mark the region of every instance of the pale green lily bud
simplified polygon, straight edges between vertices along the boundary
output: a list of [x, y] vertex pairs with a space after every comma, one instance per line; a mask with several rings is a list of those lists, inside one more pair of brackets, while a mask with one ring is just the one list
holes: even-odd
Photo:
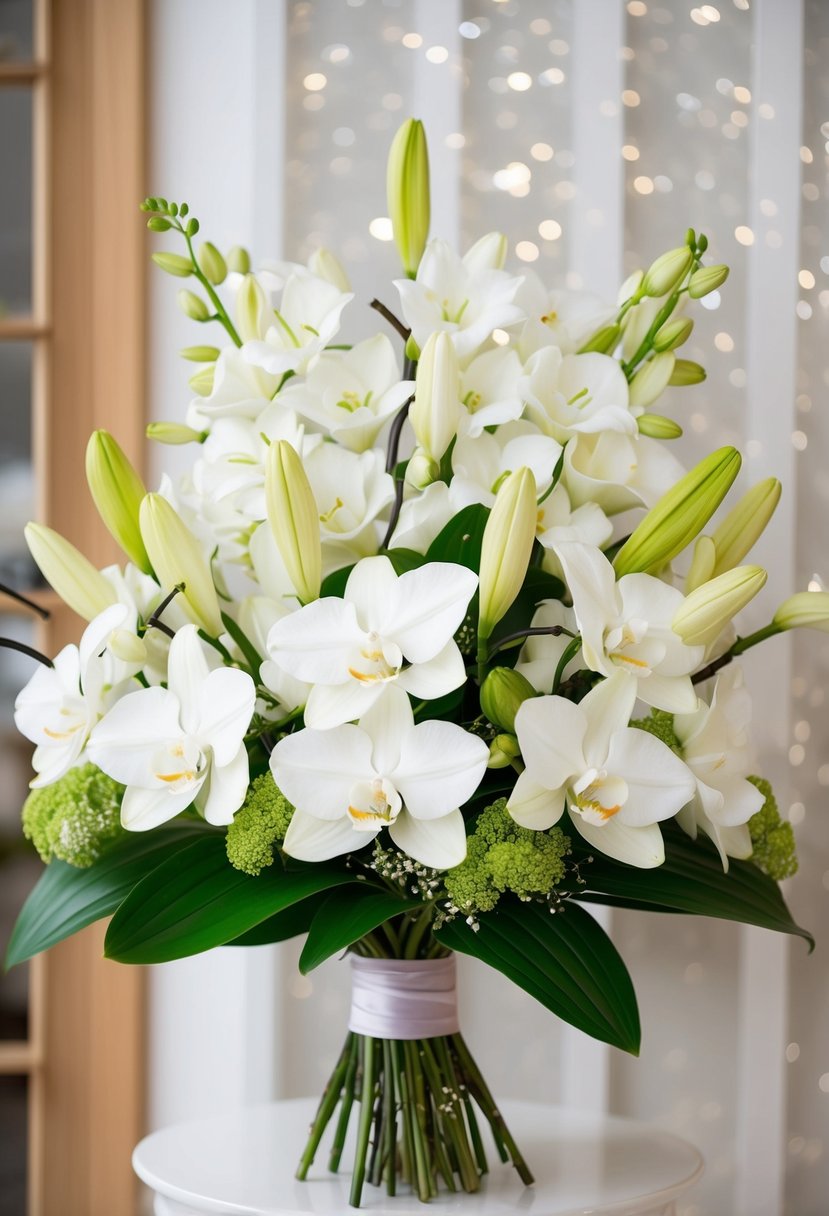
[[491, 769], [499, 769], [507, 767], [520, 755], [520, 748], [516, 736], [509, 734], [503, 733], [496, 736], [490, 745], [490, 752], [487, 767]]
[[629, 386], [629, 403], [632, 408], [644, 408], [652, 404], [662, 393], [669, 384], [674, 368], [675, 356], [668, 351], [656, 355], [647, 361], [635, 375]]
[[108, 650], [117, 658], [125, 662], [142, 665], [146, 662], [148, 653], [146, 645], [142, 638], [125, 629], [115, 629], [110, 633], [107, 644]]
[[654, 349], [659, 352], [671, 351], [682, 345], [690, 336], [695, 325], [691, 318], [683, 317], [677, 317], [668, 321], [661, 327], [653, 341]]
[[220, 607], [209, 563], [201, 547], [193, 534], [170, 503], [158, 493], [148, 493], [141, 504], [139, 516], [142, 536], [158, 581], [165, 591], [169, 592], [179, 585], [184, 587], [176, 601], [190, 619], [212, 636], [217, 637], [223, 632]]
[[387, 194], [389, 215], [392, 221], [394, 237], [406, 276], [414, 278], [428, 238], [430, 219], [429, 163], [426, 138], [422, 122], [411, 118], [406, 120], [396, 133], [390, 149], [387, 170]]
[[497, 231], [493, 231], [481, 237], [474, 243], [463, 257], [464, 265], [473, 276], [488, 270], [502, 270], [505, 263], [508, 250], [508, 242], [505, 235]]
[[85, 466], [87, 479], [92, 497], [103, 522], [112, 536], [135, 565], [145, 573], [152, 573], [152, 567], [141, 534], [139, 523], [139, 510], [146, 491], [142, 480], [114, 438], [106, 430], [96, 430], [91, 435], [87, 445]]
[[228, 271], [245, 275], [249, 273], [251, 264], [250, 256], [247, 250], [240, 246], [234, 246], [228, 252], [225, 259], [227, 265]]
[[265, 494], [268, 521], [290, 579], [300, 599], [306, 604], [319, 598], [321, 579], [321, 546], [319, 512], [311, 487], [298, 454], [286, 440], [270, 444], [266, 458], [265, 473]]
[[188, 383], [191, 389], [200, 397], [208, 397], [211, 393], [213, 389], [215, 376], [215, 365], [211, 365], [205, 367], [189, 378]]
[[644, 273], [640, 268], [631, 274], [624, 282], [620, 288], [617, 297], [617, 304], [620, 308], [637, 293], [642, 283], [644, 277]]
[[774, 614], [773, 623], [781, 630], [788, 630], [794, 628], [811, 628], [829, 632], [829, 592], [821, 591], [807, 591], [794, 594], [782, 603]]
[[198, 322], [205, 322], [210, 316], [210, 311], [205, 301], [193, 292], [187, 289], [183, 289], [178, 292], [177, 299], [180, 310], [189, 318]]
[[430, 335], [421, 353], [417, 368], [415, 394], [408, 416], [419, 446], [435, 461], [439, 461], [456, 435], [461, 416], [459, 364], [453, 341], [448, 333], [440, 331]]
[[740, 452], [727, 445], [710, 454], [674, 485], [645, 516], [616, 555], [614, 562], [617, 578], [630, 573], [656, 571], [668, 563], [694, 540], [719, 506], [739, 472], [741, 461]]
[[216, 361], [220, 353], [219, 348], [207, 345], [196, 345], [180, 349], [179, 353], [181, 357], [190, 362], [203, 363], [212, 363]]
[[669, 440], [681, 437], [683, 433], [682, 427], [672, 419], [659, 415], [646, 413], [638, 416], [637, 423], [639, 432], [646, 436], [662, 440]]
[[716, 564], [714, 573], [718, 574], [730, 569], [741, 561], [759, 539], [773, 515], [779, 501], [782, 489], [781, 484], [776, 478], [770, 477], [758, 483], [749, 490], [723, 519], [713, 534], [713, 540], [716, 547]]
[[351, 286], [345, 270], [338, 258], [328, 248], [320, 247], [312, 253], [308, 265], [311, 272], [320, 278], [330, 283], [343, 293], [351, 292]]
[[525, 677], [513, 669], [505, 667], [496, 667], [489, 672], [480, 688], [480, 701], [481, 709], [491, 723], [510, 732], [514, 731], [515, 715], [523, 702], [537, 695], [536, 691]]
[[593, 352], [605, 354], [611, 353], [617, 347], [621, 333], [621, 326], [617, 324], [611, 324], [603, 327], [596, 331], [579, 349], [578, 354]]
[[689, 296], [694, 299], [699, 299], [718, 289], [727, 280], [729, 273], [729, 267], [723, 264], [701, 267], [693, 273], [689, 281], [688, 292]]
[[649, 268], [644, 277], [641, 288], [643, 294], [652, 297], [661, 297], [666, 295], [679, 285], [692, 265], [694, 256], [693, 251], [686, 245], [667, 252], [658, 257]]
[[198, 250], [197, 261], [200, 269], [209, 282], [214, 285], [219, 285], [225, 280], [228, 270], [226, 261], [216, 246], [210, 242], [204, 242]]
[[85, 556], [71, 543], [54, 530], [45, 525], [29, 522], [24, 529], [24, 535], [32, 557], [46, 580], [68, 607], [89, 622], [117, 601], [116, 589]]
[[418, 362], [420, 357], [420, 349], [412, 334], [410, 334], [406, 342], [405, 349], [405, 357], [409, 360], [414, 363]]
[[236, 327], [242, 342], [257, 340], [263, 336], [260, 321], [266, 306], [266, 298], [261, 286], [253, 275], [246, 274], [238, 290], [235, 303], [235, 315]]
[[671, 624], [672, 629], [686, 644], [707, 646], [716, 641], [723, 629], [759, 592], [767, 581], [767, 572], [759, 566], [742, 566], [728, 571], [704, 583], [688, 595], [673, 617]]
[[689, 386], [703, 382], [707, 376], [705, 369], [698, 363], [689, 360], [677, 359], [669, 382], [670, 386]]
[[440, 475], [440, 464], [426, 453], [423, 448], [417, 448], [407, 463], [405, 477], [406, 482], [415, 489], [420, 490], [424, 489], [438, 479]]
[[537, 490], [534, 476], [528, 468], [522, 467], [509, 474], [501, 484], [484, 530], [480, 566], [479, 589], [479, 639], [488, 639], [494, 627], [505, 614], [520, 591], [528, 568], [537, 525]]
[[203, 443], [207, 436], [207, 432], [203, 431], [199, 432], [192, 428], [183, 424], [162, 421], [148, 424], [145, 433], [148, 439], [168, 445], [183, 445], [195, 442]]
[[189, 277], [193, 271], [191, 260], [187, 257], [170, 252], [156, 252], [151, 255], [152, 261], [164, 271], [176, 277]]
[[717, 553], [716, 546], [712, 538], [708, 536], [702, 535], [696, 539], [692, 560], [685, 582], [685, 594], [687, 595], [714, 577]]

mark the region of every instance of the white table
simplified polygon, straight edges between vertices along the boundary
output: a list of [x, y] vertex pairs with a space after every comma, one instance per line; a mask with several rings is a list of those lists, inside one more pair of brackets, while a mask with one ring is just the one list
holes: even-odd
[[[501, 1109], [536, 1178], [535, 1187], [525, 1189], [511, 1167], [498, 1163], [493, 1146], [487, 1145], [491, 1171], [478, 1194], [443, 1194], [425, 1206], [402, 1187], [394, 1199], [387, 1198], [384, 1188], [364, 1187], [362, 1211], [398, 1216], [517, 1216], [675, 1216], [677, 1197], [696, 1182], [704, 1169], [701, 1156], [691, 1145], [671, 1135], [632, 1121], [527, 1102], [505, 1102]], [[246, 1109], [161, 1130], [145, 1138], [136, 1149], [132, 1161], [137, 1174], [155, 1194], [155, 1216], [307, 1216], [348, 1216], [348, 1175], [331, 1175], [326, 1170], [328, 1140], [324, 1139], [308, 1181], [300, 1184], [293, 1176], [317, 1101], [299, 1099]], [[350, 1160], [347, 1146], [342, 1162]]]

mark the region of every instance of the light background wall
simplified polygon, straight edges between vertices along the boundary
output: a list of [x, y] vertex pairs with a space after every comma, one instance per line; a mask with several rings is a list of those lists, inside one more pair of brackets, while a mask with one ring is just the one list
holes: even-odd
[[[722, 0], [700, 7], [687, 0], [364, 0], [155, 0], [152, 8], [152, 176], [147, 191], [188, 200], [217, 245], [248, 244], [258, 262], [280, 255], [302, 260], [321, 242], [347, 262], [357, 296], [345, 321], [346, 341], [377, 328], [367, 303], [375, 293], [394, 306], [395, 250], [373, 235], [385, 213], [384, 164], [388, 143], [401, 118], [413, 112], [427, 122], [433, 166], [436, 234], [466, 243], [493, 226], [508, 233], [514, 268], [531, 267], [547, 281], [612, 294], [623, 274], [681, 241], [689, 224], [709, 234], [712, 259], [734, 267], [725, 290], [695, 309], [696, 329], [687, 354], [708, 366], [707, 384], [665, 398], [686, 432], [681, 453], [688, 464], [721, 443], [737, 443], [746, 455], [742, 486], [771, 473], [784, 479], [785, 499], [761, 554], [773, 584], [755, 615], [758, 625], [789, 589], [829, 578], [829, 370], [829, 222], [827, 182], [829, 123], [829, 5], [823, 0]], [[464, 1027], [498, 1093], [591, 1106], [656, 1122], [694, 1141], [706, 1155], [708, 1171], [684, 1216], [825, 1216], [829, 1193], [829, 974], [823, 941], [812, 959], [801, 945], [723, 923], [614, 912], [611, 928], [639, 992], [644, 1030], [642, 1059], [625, 1059], [564, 1028], [498, 976], [464, 959], [462, 993]], [[239, 1103], [318, 1090], [343, 1034], [347, 1003], [347, 968], [333, 961], [305, 980], [296, 973], [296, 944], [245, 952], [228, 950], [156, 970], [152, 981], [150, 1119], [153, 1126]], [[823, 693], [829, 676], [829, 638], [813, 633], [796, 640], [778, 639], [748, 664], [764, 770], [773, 777], [782, 810], [796, 824], [803, 866], [786, 893], [798, 917], [825, 938], [829, 923], [829, 726]], [[151, 286], [151, 418], [182, 417], [187, 403], [187, 369], [175, 352], [193, 340], [190, 325], [177, 313], [169, 279]]]

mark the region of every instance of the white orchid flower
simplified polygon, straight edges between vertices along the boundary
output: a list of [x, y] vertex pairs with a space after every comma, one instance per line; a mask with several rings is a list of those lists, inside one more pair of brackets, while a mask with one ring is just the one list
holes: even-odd
[[212, 390], [208, 396], [197, 397], [192, 400], [187, 415], [187, 424], [199, 431], [219, 419], [235, 417], [256, 419], [269, 404], [280, 382], [280, 376], [270, 374], [260, 367], [251, 365], [236, 346], [228, 346], [221, 351], [216, 362]]
[[454, 723], [432, 720], [415, 725], [408, 696], [400, 687], [391, 687], [362, 715], [357, 725], [341, 725], [329, 730], [306, 729], [283, 738], [275, 746], [269, 763], [278, 787], [296, 808], [284, 841], [285, 852], [299, 860], [320, 861], [361, 848], [386, 827], [395, 845], [416, 860], [436, 869], [449, 869], [461, 863], [466, 853], [466, 833], [460, 807], [473, 795], [485, 772], [489, 752], [486, 744]]
[[[577, 632], [576, 618], [572, 608], [566, 606], [558, 600], [545, 600], [539, 604], [531, 620], [531, 628], [547, 628], [561, 626], [569, 632], [557, 636], [551, 634], [528, 637], [521, 649], [515, 669], [529, 681], [538, 692], [550, 694], [559, 662], [571, 641], [569, 634]], [[565, 679], [585, 665], [580, 651], [568, 663], [561, 676]]]
[[433, 240], [428, 244], [418, 267], [416, 280], [396, 280], [404, 316], [415, 341], [422, 350], [431, 333], [442, 331], [450, 333], [460, 360], [469, 357], [489, 340], [494, 329], [514, 324], [522, 319], [524, 314], [513, 302], [522, 280], [499, 270], [480, 267], [476, 259], [469, 266], [445, 241]]
[[493, 347], [475, 356], [461, 372], [461, 399], [466, 411], [461, 420], [461, 432], [473, 438], [481, 435], [485, 428], [506, 423], [520, 418], [524, 407], [519, 387], [521, 363], [515, 351], [507, 347]]
[[678, 823], [694, 839], [700, 829], [709, 836], [718, 849], [726, 873], [729, 857], [746, 858], [752, 854], [752, 843], [747, 821], [763, 806], [764, 796], [746, 777], [751, 771], [754, 755], [750, 742], [751, 697], [744, 685], [742, 669], [732, 664], [718, 675], [710, 707], [701, 702], [695, 713], [674, 716], [674, 731], [682, 747], [682, 756], [696, 780], [696, 788], [692, 799], [678, 815]]
[[661, 580], [646, 574], [625, 575], [617, 583], [612, 565], [598, 549], [586, 545], [569, 543], [557, 546], [556, 552], [563, 568], [581, 635], [584, 659], [589, 669], [608, 676], [621, 669], [635, 678], [639, 697], [649, 705], [671, 712], [695, 712], [698, 698], [689, 675], [704, 657], [704, 646], [687, 646], [671, 628], [673, 616], [683, 601], [682, 593]]
[[343, 293], [331, 283], [304, 270], [290, 275], [285, 285], [279, 307], [274, 309], [274, 319], [263, 341], [252, 340], [245, 343], [242, 349], [243, 356], [248, 362], [272, 375], [283, 375], [289, 371], [305, 373], [311, 362], [331, 341], [338, 330], [343, 309], [353, 297], [352, 293]]
[[629, 409], [627, 381], [617, 360], [599, 353], [563, 355], [556, 347], [545, 347], [529, 358], [519, 387], [526, 404], [527, 414], [542, 430], [563, 444], [574, 435], [611, 431], [629, 435], [637, 434], [637, 423]]
[[357, 344], [349, 351], [323, 351], [310, 369], [304, 383], [291, 383], [279, 394], [279, 401], [332, 437], [345, 448], [359, 453], [371, 447], [385, 422], [402, 407], [414, 390], [414, 381], [401, 380], [394, 348], [387, 336], [379, 334]]
[[477, 576], [463, 567], [448, 563], [430, 563], [398, 576], [388, 558], [379, 555], [358, 561], [349, 576], [342, 599], [326, 596], [275, 622], [268, 637], [268, 655], [282, 670], [312, 686], [305, 709], [306, 725], [321, 731], [359, 718], [377, 701], [389, 684], [396, 683], [416, 697], [435, 699], [461, 686], [466, 678], [462, 656], [452, 637], [462, 622], [477, 585]]
[[170, 645], [167, 688], [157, 687], [136, 691], [120, 699], [94, 729], [88, 747], [90, 759], [115, 780], [126, 786], [120, 813], [124, 828], [141, 832], [159, 826], [194, 804], [210, 824], [228, 825], [243, 802], [249, 782], [249, 766], [244, 737], [252, 717], [256, 689], [249, 674], [228, 666], [210, 670], [195, 625], [187, 624], [177, 632]]
[[515, 727], [525, 766], [508, 801], [508, 810], [521, 826], [544, 831], [557, 822], [567, 806], [573, 826], [592, 847], [615, 859], [642, 868], [652, 868], [664, 862], [664, 845], [658, 823], [675, 815], [694, 793], [694, 776], [666, 744], [647, 732], [627, 726], [636, 698], [636, 681], [623, 672], [617, 672], [594, 687], [578, 705], [555, 695], [526, 700], [516, 714]]
[[641, 506], [651, 507], [670, 490], [685, 473], [685, 469], [664, 443], [640, 434], [630, 434], [607, 430], [596, 434], [579, 433], [566, 445], [563, 480], [574, 507], [593, 502], [609, 515]]
[[56, 781], [81, 760], [93, 728], [110, 707], [136, 685], [132, 678], [142, 666], [140, 662], [119, 659], [109, 649], [109, 639], [116, 631], [134, 635], [137, 614], [124, 604], [113, 604], [92, 620], [84, 632], [79, 645], [66, 645], [55, 658], [53, 667], [41, 666], [17, 696], [14, 716], [17, 729], [35, 745], [33, 767], [37, 775], [31, 782], [33, 789], [48, 785]]

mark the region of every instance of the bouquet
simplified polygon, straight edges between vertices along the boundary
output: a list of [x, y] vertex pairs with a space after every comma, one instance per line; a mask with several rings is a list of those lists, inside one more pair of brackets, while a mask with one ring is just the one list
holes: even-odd
[[379, 332], [353, 346], [337, 341], [343, 311], [354, 304], [344, 269], [330, 251], [251, 272], [248, 252], [194, 243], [200, 226], [185, 204], [147, 198], [148, 228], [181, 238], [183, 251], [152, 254], [160, 269], [189, 283], [178, 295], [186, 316], [222, 338], [181, 352], [197, 365], [186, 424], [160, 421], [147, 428], [152, 440], [192, 447], [189, 472], [149, 493], [111, 434], [94, 433], [85, 464], [91, 495], [127, 561], [99, 571], [51, 527], [30, 523], [26, 540], [45, 579], [88, 624], [79, 642], [40, 662], [16, 703], [16, 725], [36, 747], [22, 827], [48, 865], [20, 915], [7, 956], [15, 964], [107, 915], [106, 955], [127, 964], [163, 962], [225, 944], [264, 944], [304, 933], [303, 972], [344, 951], [353, 958], [354, 994], [348, 1035], [314, 1122], [298, 1174], [305, 1178], [327, 1125], [336, 1117], [329, 1167], [338, 1169], [352, 1112], [358, 1125], [350, 1201], [358, 1206], [366, 1179], [393, 1194], [400, 1176], [426, 1201], [442, 1186], [474, 1192], [488, 1167], [481, 1128], [488, 1123], [498, 1154], [532, 1177], [460, 1032], [455, 1001], [454, 952], [483, 959], [557, 1015], [599, 1039], [635, 1054], [641, 1041], [636, 999], [625, 965], [585, 903], [716, 916], [798, 934], [777, 886], [797, 868], [792, 833], [751, 757], [749, 697], [737, 659], [752, 646], [796, 625], [829, 630], [829, 593], [796, 593], [758, 631], [740, 635], [733, 619], [765, 587], [766, 571], [745, 561], [775, 510], [781, 487], [773, 477], [749, 488], [709, 527], [739, 473], [740, 453], [725, 446], [687, 472], [671, 449], [682, 427], [654, 407], [666, 389], [702, 382], [703, 367], [676, 354], [694, 328], [689, 306], [726, 282], [726, 266], [706, 264], [707, 238], [694, 232], [624, 283], [615, 306], [505, 271], [506, 239], [491, 232], [462, 255], [429, 239], [428, 159], [422, 124], [410, 119], [395, 136], [388, 164], [388, 203], [403, 267], [394, 307], [375, 300]]

